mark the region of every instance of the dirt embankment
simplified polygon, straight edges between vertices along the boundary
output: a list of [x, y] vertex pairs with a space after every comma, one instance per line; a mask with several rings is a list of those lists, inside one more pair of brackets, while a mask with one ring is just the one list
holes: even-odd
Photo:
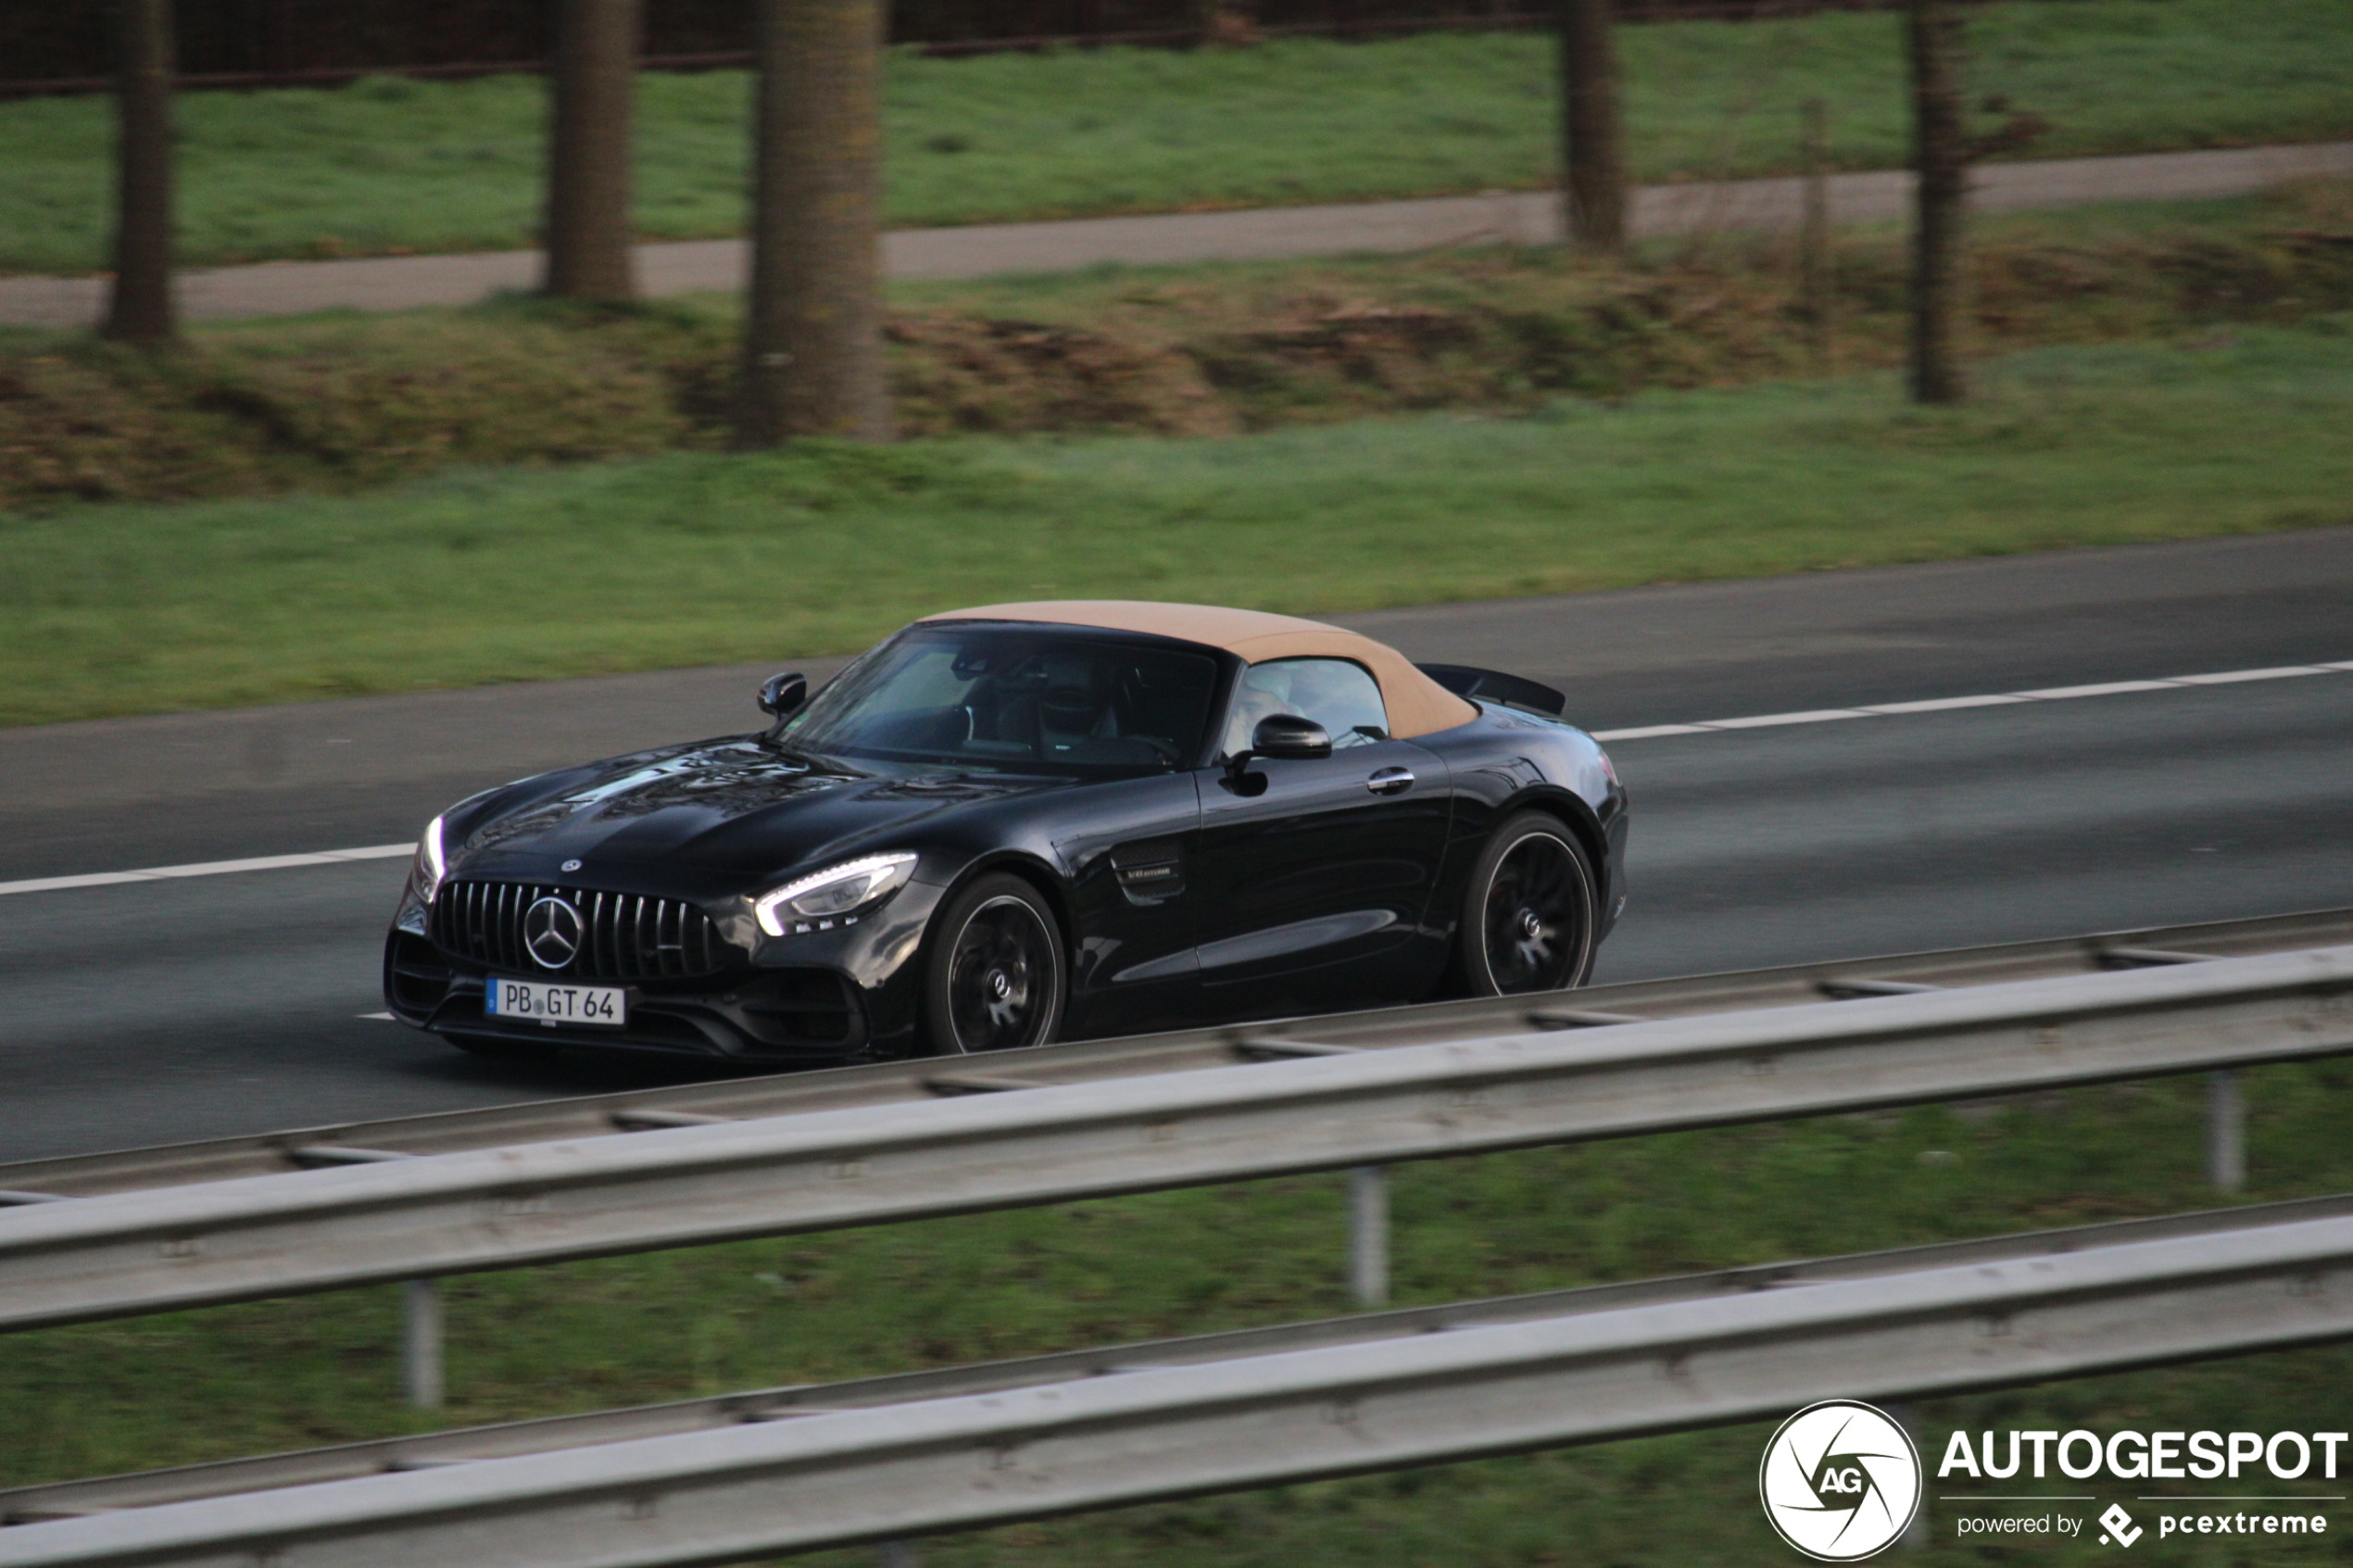
[[[900, 427], [915, 434], [1123, 432], [1196, 436], [1421, 410], [1526, 408], [1563, 396], [1617, 397], [1646, 388], [1720, 384], [1890, 366], [1903, 352], [1905, 290], [1901, 243], [1889, 238], [1844, 245], [1837, 258], [1827, 363], [1804, 326], [1787, 245], [1761, 241], [1654, 254], [1627, 268], [1594, 268], [1547, 251], [1492, 250], [1389, 259], [1085, 277], [1023, 290], [1016, 308], [985, 288], [893, 312], [887, 330]], [[77, 338], [0, 354], [0, 509], [107, 499], [168, 499], [374, 485], [451, 465], [585, 460], [726, 444], [736, 344], [733, 320], [719, 307], [663, 305], [610, 313], [511, 301], [466, 311], [208, 328], [177, 353], [147, 358]], [[2353, 183], [2330, 182], [2246, 207], [2243, 220], [2069, 237], [2025, 226], [1992, 230], [1974, 253], [1972, 343], [1979, 351], [2154, 335], [2221, 322], [2289, 320], [2353, 307]]]

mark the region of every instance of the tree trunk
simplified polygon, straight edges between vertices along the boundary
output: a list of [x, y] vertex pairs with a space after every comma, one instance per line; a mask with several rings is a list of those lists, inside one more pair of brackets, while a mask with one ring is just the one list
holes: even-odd
[[632, 104], [642, 0], [560, 0], [552, 97], [546, 223], [545, 293], [557, 297], [610, 301], [631, 299], [635, 292], [632, 255]]
[[170, 342], [177, 332], [172, 290], [173, 202], [171, 102], [175, 58], [171, 0], [118, 0], [118, 219], [114, 248], [114, 276], [103, 335], [125, 343], [154, 345]]
[[1808, 99], [1803, 108], [1804, 183], [1801, 242], [1802, 312], [1816, 369], [1826, 371], [1831, 365], [1832, 294], [1827, 121], [1823, 100]]
[[1558, 52], [1562, 83], [1563, 163], [1567, 225], [1571, 244], [1581, 250], [1610, 256], [1623, 252], [1627, 238], [1627, 196], [1617, 69], [1613, 43], [1610, 0], [1559, 0]]
[[738, 440], [746, 447], [765, 446], [805, 434], [882, 442], [893, 433], [882, 350], [879, 211], [880, 150], [879, 85], [884, 19], [881, 0], [757, 0], [759, 82], [751, 280]]
[[1966, 395], [1956, 343], [1969, 153], [1959, 78], [1960, 24], [1946, 0], [1909, 0], [1907, 28], [1915, 106], [1915, 166], [1918, 178], [1910, 343], [1910, 383], [1915, 399], [1925, 404], [1957, 403]]

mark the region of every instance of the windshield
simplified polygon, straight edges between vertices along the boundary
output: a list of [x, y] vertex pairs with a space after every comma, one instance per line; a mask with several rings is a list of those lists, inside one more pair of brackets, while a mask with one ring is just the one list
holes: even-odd
[[1077, 633], [975, 627], [912, 630], [865, 655], [824, 689], [784, 730], [784, 742], [794, 749], [837, 756], [1022, 771], [1102, 773], [1166, 771], [1189, 765], [1201, 750], [1218, 674], [1210, 656], [1126, 645]]

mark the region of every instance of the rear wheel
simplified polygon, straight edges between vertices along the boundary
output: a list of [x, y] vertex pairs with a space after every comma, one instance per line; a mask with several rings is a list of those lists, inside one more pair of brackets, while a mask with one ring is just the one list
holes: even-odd
[[1597, 884], [1589, 859], [1572, 833], [1556, 819], [1540, 811], [1518, 812], [1498, 826], [1474, 867], [1458, 931], [1458, 957], [1472, 996], [1522, 995], [1567, 989], [1583, 984], [1592, 966], [1598, 921]]
[[1027, 882], [1010, 874], [993, 873], [980, 877], [950, 900], [937, 919], [925, 961], [924, 1023], [932, 1053], [949, 1056], [1050, 1043], [1059, 1028], [1066, 997], [1066, 967], [1059, 929], [1044, 900]]

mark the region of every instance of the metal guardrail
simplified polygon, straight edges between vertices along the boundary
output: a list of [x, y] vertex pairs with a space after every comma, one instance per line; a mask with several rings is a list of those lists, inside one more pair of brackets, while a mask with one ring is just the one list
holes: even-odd
[[1009, 1390], [1151, 1368], [1164, 1368], [1599, 1311], [1631, 1311], [1927, 1269], [2012, 1262], [2124, 1244], [2190, 1238], [2255, 1226], [2353, 1216], [2353, 1193], [2247, 1207], [2048, 1230], [1395, 1311], [904, 1373], [825, 1384], [791, 1386], [646, 1406], [373, 1440], [115, 1476], [0, 1490], [0, 1525], [13, 1525], [368, 1476], [688, 1433], [724, 1430], [746, 1423]]
[[390, 1280], [1395, 1160], [2208, 1070], [2353, 1051], [2353, 946], [1791, 1008], [1354, 1051], [1288, 1036], [1262, 1043], [1265, 1053], [1310, 1058], [1099, 1081], [411, 1158], [46, 1203], [0, 1213], [0, 1327], [22, 1327]]
[[1529, 1032], [1803, 1005], [1929, 986], [1951, 988], [2223, 957], [2353, 945], [2353, 909], [2333, 909], [2252, 920], [2111, 932], [2052, 940], [1905, 954], [1592, 987], [1571, 993], [1432, 1004], [1053, 1046], [973, 1059], [934, 1059], [723, 1080], [451, 1112], [316, 1126], [259, 1135], [0, 1164], [0, 1205], [10, 1197], [82, 1197], [318, 1168], [361, 1153], [427, 1155], [850, 1108], [924, 1102], [978, 1090], [984, 1082], [1063, 1085], [1232, 1066], [1302, 1042], [1372, 1050]]
[[[1607, 1026], [1612, 1022], [1786, 1006], [1939, 986], [1963, 985], [2353, 942], [2353, 909], [2322, 912], [1625, 984], [1559, 997], [1468, 1001], [1060, 1046], [992, 1059], [1017, 1066], [1021, 1083], [1061, 1084], [1230, 1065], [1304, 1039], [1371, 1049], [1532, 1029]], [[866, 1105], [925, 1101], [947, 1093], [971, 1093], [981, 1081], [931, 1060], [814, 1072], [445, 1113], [0, 1166], [0, 1205], [297, 1170], [329, 1164]], [[1380, 1167], [1360, 1167], [1349, 1173], [1350, 1286], [1360, 1309], [1387, 1304], [1387, 1187]], [[444, 1392], [442, 1311], [435, 1280], [410, 1279], [404, 1293], [401, 1358], [408, 1399], [422, 1409], [439, 1406]], [[2217, 1189], [2234, 1192], [2245, 1181], [2243, 1108], [2231, 1073], [2213, 1073], [2208, 1106], [2208, 1170]]]
[[260, 1562], [297, 1568], [387, 1568], [426, 1562], [578, 1568], [721, 1561], [1088, 1509], [1768, 1417], [1825, 1397], [1936, 1394], [2341, 1337], [2353, 1331], [2353, 1212], [2334, 1199], [2272, 1210], [2056, 1234], [2030, 1251], [1979, 1242], [1794, 1270], [1629, 1286], [1464, 1309], [1272, 1331], [1182, 1364], [1145, 1361], [1216, 1342], [1136, 1347], [1107, 1364], [1030, 1364], [1034, 1377], [979, 1368], [900, 1401], [858, 1410], [752, 1402], [724, 1411], [729, 1424], [238, 1495], [214, 1496], [0, 1530], [0, 1563], [17, 1568]]

